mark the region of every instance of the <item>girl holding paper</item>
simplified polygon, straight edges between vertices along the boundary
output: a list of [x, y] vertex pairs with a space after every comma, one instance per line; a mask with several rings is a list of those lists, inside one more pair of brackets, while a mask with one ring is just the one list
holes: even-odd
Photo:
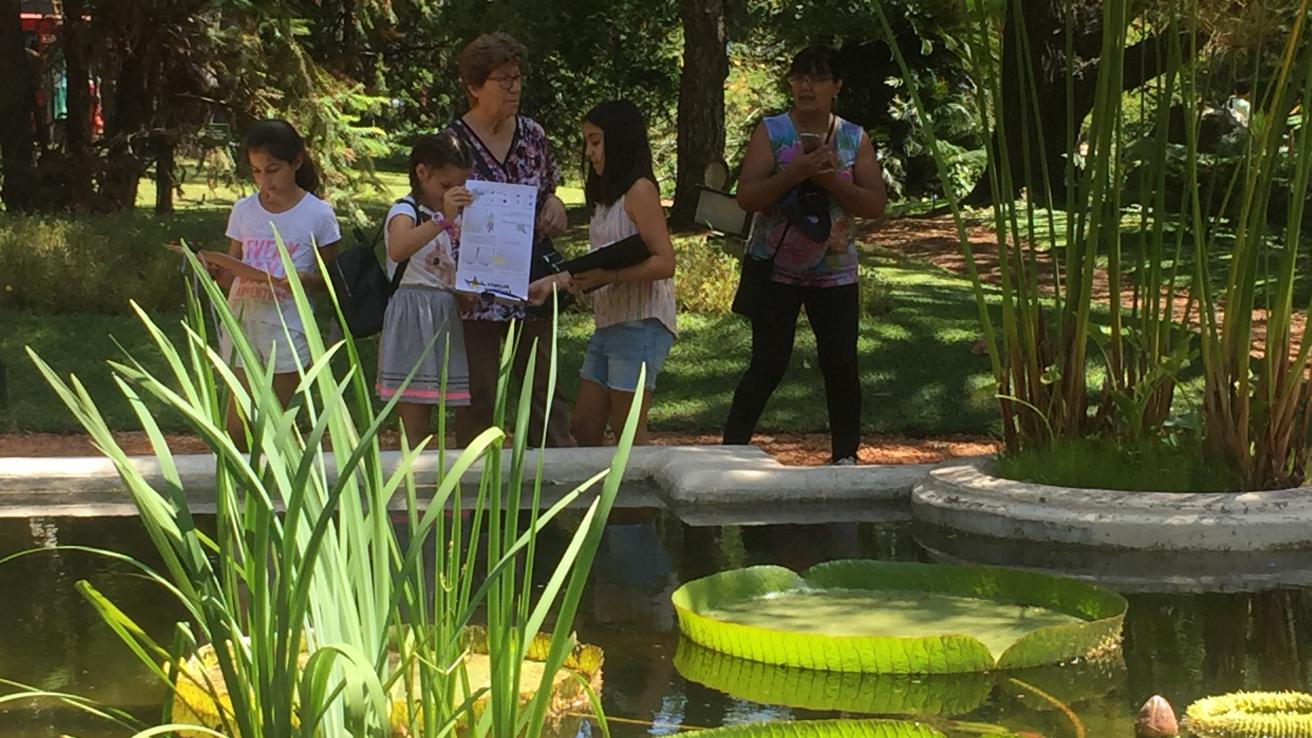
[[[334, 259], [341, 233], [333, 209], [314, 194], [319, 182], [317, 171], [296, 128], [282, 120], [263, 120], [250, 127], [244, 144], [257, 192], [234, 203], [226, 231], [230, 243], [227, 255], [201, 251], [201, 258], [213, 269], [223, 270], [219, 282], [229, 287], [229, 305], [241, 323], [243, 333], [261, 362], [274, 361], [273, 389], [285, 407], [290, 401], [299, 378], [299, 369], [310, 356], [304, 328], [287, 286], [287, 277], [276, 240], [281, 239], [302, 284], [308, 288], [322, 288], [323, 280], [316, 263], [315, 250], [325, 263]], [[220, 337], [220, 350], [244, 385], [248, 382], [241, 358], [234, 352], [231, 337], [225, 333]], [[230, 435], [241, 445], [244, 438], [243, 423], [234, 407], [229, 407], [227, 424]]]

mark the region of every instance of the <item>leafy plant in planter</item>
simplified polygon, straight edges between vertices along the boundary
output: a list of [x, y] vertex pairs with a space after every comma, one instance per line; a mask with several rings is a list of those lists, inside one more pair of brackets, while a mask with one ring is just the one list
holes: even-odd
[[[1288, 125], [1298, 101], [1312, 99], [1312, 52], [1304, 41], [1308, 2], [1300, 3], [1287, 30], [1281, 28], [1282, 61], [1255, 105], [1248, 146], [1214, 204], [1196, 184], [1207, 156], [1198, 151], [1198, 118], [1188, 121], [1183, 149], [1167, 144], [1173, 99], [1198, 100], [1199, 14], [1196, 0], [1178, 0], [1146, 7], [1118, 0], [1101, 3], [1102, 40], [1094, 65], [1068, 45], [1064, 54], [1033, 59], [1022, 0], [973, 4], [974, 28], [969, 44], [982, 128], [996, 130], [987, 147], [992, 193], [1014, 193], [1016, 182], [1037, 183], [1023, 200], [995, 196], [992, 211], [998, 251], [997, 299], [987, 294], [960, 211], [952, 206], [993, 372], [1007, 453], [1046, 447], [1052, 440], [1100, 435], [1116, 443], [1161, 438], [1184, 370], [1201, 363], [1203, 382], [1200, 432], [1208, 450], [1231, 465], [1247, 490], [1288, 486], [1304, 479], [1309, 409], [1307, 344], [1297, 351], [1293, 314], [1304, 205], [1312, 159], [1312, 134]], [[1036, 67], [1065, 64], [1068, 107], [1079, 83], [1097, 67], [1092, 110], [1084, 132], [1043, 129]], [[1155, 145], [1130, 146], [1123, 133], [1127, 118], [1122, 87], [1129, 63], [1153, 68], [1137, 119], [1149, 123]], [[1019, 117], [1022, 141], [1064, 135], [1066, 157], [1061, 172], [1023, 151], [1021, 171], [1014, 171], [1004, 126]], [[949, 153], [925, 126], [942, 181], [949, 180]], [[1286, 190], [1287, 219], [1275, 225], [1266, 222], [1272, 198]], [[1264, 348], [1254, 353], [1254, 308], [1265, 309]], [[1018, 47], [1022, 63], [1005, 68], [998, 48], [1004, 40]], [[1183, 169], [1183, 192], [1173, 192], [1167, 174]], [[1054, 202], [1056, 192], [1065, 219], [1035, 202]], [[1026, 115], [1005, 117], [1002, 106], [1021, 105]], [[1073, 10], [1057, 33], [1072, 37]], [[907, 90], [922, 116], [926, 114], [914, 85]], [[879, 18], [889, 39], [891, 31], [881, 9]], [[895, 45], [906, 79], [913, 78]]]
[[[388, 735], [399, 728], [408, 736], [449, 736], [459, 722], [473, 735], [534, 736], [542, 732], [554, 680], [573, 650], [572, 619], [627, 461], [636, 424], [631, 416], [609, 468], [544, 510], [540, 502], [542, 457], [533, 465], [527, 453], [528, 389], [511, 405], [507, 389], [512, 345], [503, 353], [495, 416], [499, 425], [509, 412], [517, 430], [507, 452], [501, 427], [489, 428], [454, 459], [445, 455], [443, 413], [438, 413], [436, 474], [421, 472], [421, 455], [434, 438], [414, 439], [389, 471], [377, 439], [395, 401], [375, 414], [352, 338], [326, 344], [299, 279], [289, 284], [311, 347], [293, 403], [284, 409], [273, 392], [268, 368], [260, 363], [221, 293], [190, 254], [205, 299], [250, 371], [250, 389], [244, 388], [210, 344], [201, 298], [190, 293], [185, 343], [175, 347], [143, 311], [137, 311], [169, 369], [152, 376], [132, 357], [111, 364], [117, 385], [133, 406], [153, 447], [162, 484], [152, 485], [118, 444], [79, 379], [62, 380], [33, 353], [34, 361], [104, 454], [113, 461], [164, 564], [161, 572], [110, 551], [93, 551], [138, 569], [186, 610], [167, 649], [85, 581], [77, 588], [147, 669], [172, 691], [181, 687], [175, 664], [205, 647], [221, 679], [191, 679], [188, 686], [227, 700], [219, 730], [168, 724], [139, 732], [143, 736], [173, 730], [248, 738]], [[180, 413], [215, 454], [216, 519], [214, 535], [203, 532], [192, 514], [175, 459], [151, 412], [160, 405]], [[540, 593], [531, 584], [538, 534], [556, 515], [604, 480]], [[485, 622], [488, 687], [471, 687], [466, 665], [469, 629], [477, 609]], [[80, 698], [29, 690], [0, 701], [49, 696], [134, 730], [142, 727], [125, 715]], [[241, 409], [251, 452], [240, 451], [224, 428], [228, 397]], [[521, 698], [521, 671], [530, 655], [542, 664], [541, 681], [528, 699]], [[468, 507], [462, 501], [461, 480], [480, 463], [477, 499]], [[403, 535], [397, 535], [388, 508], [403, 510]], [[296, 272], [284, 248], [281, 255], [288, 274]]]

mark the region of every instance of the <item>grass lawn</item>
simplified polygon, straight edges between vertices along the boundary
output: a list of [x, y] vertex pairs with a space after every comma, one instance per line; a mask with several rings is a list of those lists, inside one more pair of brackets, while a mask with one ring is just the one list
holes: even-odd
[[[112, 428], [135, 429], [134, 419], [111, 380], [104, 361], [123, 356], [118, 344], [152, 368], [158, 368], [146, 333], [133, 316], [121, 314], [130, 296], [148, 306], [156, 320], [175, 338], [180, 337], [180, 276], [171, 261], [159, 259], [157, 244], [180, 237], [205, 247], [219, 247], [231, 202], [250, 191], [223, 185], [212, 193], [203, 181], [184, 182], [173, 215], [157, 216], [151, 211], [153, 186], [143, 180], [141, 208], [109, 216], [67, 218], [48, 223], [0, 215], [0, 238], [8, 227], [14, 251], [28, 250], [28, 281], [49, 280], [28, 294], [64, 293], [64, 298], [26, 304], [0, 301], [0, 359], [8, 373], [7, 405], [0, 406], [0, 432], [27, 431], [71, 432], [80, 430], [31, 364], [23, 347], [31, 346], [61, 374], [76, 373], [103, 406]], [[862, 259], [875, 268], [892, 308], [877, 317], [863, 317], [859, 348], [863, 385], [863, 427], [866, 431], [927, 436], [961, 433], [986, 434], [996, 426], [994, 402], [974, 389], [988, 384], [988, 360], [969, 351], [978, 334], [975, 306], [968, 282], [930, 265], [869, 248]], [[735, 386], [749, 356], [750, 334], [746, 321], [736, 316], [682, 314], [681, 333], [659, 379], [651, 415], [653, 429], [712, 433], [722, 428]], [[812, 334], [803, 317], [790, 369], [763, 416], [761, 432], [812, 432], [827, 430], [827, 418]], [[564, 393], [572, 399], [584, 344], [591, 330], [591, 316], [576, 310], [562, 318], [561, 358]], [[79, 259], [82, 291], [95, 294], [84, 307], [68, 306], [67, 269], [59, 259], [84, 242], [113, 253], [87, 264]], [[577, 226], [557, 244], [566, 254], [580, 250], [587, 237], [581, 218], [582, 190], [564, 186], [559, 192]], [[363, 199], [361, 206], [375, 223], [391, 200], [405, 193], [406, 179], [402, 171], [378, 172], [389, 191]], [[375, 341], [365, 340], [361, 347], [366, 370], [372, 378], [376, 353]], [[163, 420], [170, 430], [183, 427], [176, 419]], [[39, 238], [48, 252], [29, 244]]]
[[[884, 315], [863, 319], [859, 348], [863, 380], [863, 426], [866, 431], [928, 436], [958, 433], [989, 434], [996, 423], [994, 404], [973, 389], [987, 383], [988, 360], [969, 351], [978, 334], [973, 300], [967, 283], [935, 268], [886, 253], [867, 254], [890, 291], [892, 309]], [[133, 418], [112, 384], [104, 360], [121, 355], [118, 344], [153, 368], [147, 335], [132, 316], [92, 314], [66, 314], [0, 309], [0, 357], [8, 371], [8, 405], [0, 410], [0, 431], [75, 431], [79, 429], [29, 362], [23, 347], [31, 346], [62, 374], [77, 373], [99, 400], [113, 428], [134, 429]], [[676, 342], [659, 381], [651, 415], [653, 429], [712, 432], [721, 429], [738, 377], [747, 362], [751, 336], [745, 321], [735, 316], [681, 315], [681, 338]], [[762, 432], [809, 432], [827, 429], [825, 405], [809, 326], [800, 326], [792, 362], [761, 423]], [[584, 343], [591, 330], [590, 315], [571, 311], [562, 321], [561, 361], [564, 393], [573, 396]], [[155, 316], [175, 337], [181, 335], [178, 312]], [[376, 346], [370, 339], [362, 347], [366, 370], [373, 375]]]

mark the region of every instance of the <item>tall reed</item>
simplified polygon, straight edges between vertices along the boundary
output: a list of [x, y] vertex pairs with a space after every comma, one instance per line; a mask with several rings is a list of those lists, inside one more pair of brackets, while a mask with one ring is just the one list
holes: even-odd
[[[190, 678], [216, 701], [225, 693], [232, 707], [220, 710], [217, 731], [189, 729], [195, 734], [261, 737], [452, 735], [538, 736], [543, 731], [554, 682], [573, 646], [572, 623], [590, 566], [627, 462], [637, 422], [631, 415], [609, 466], [547, 508], [542, 506], [542, 454], [529, 464], [527, 423], [533, 370], [511, 408], [508, 381], [515, 336], [501, 357], [495, 424], [449, 461], [441, 411], [437, 436], [407, 441], [390, 471], [378, 440], [397, 399], [376, 413], [352, 337], [329, 344], [318, 329], [306, 287], [294, 275], [288, 284], [310, 344], [294, 399], [285, 409], [272, 391], [272, 368], [259, 360], [220, 290], [189, 253], [200, 292], [189, 291], [185, 341], [175, 346], [143, 310], [136, 311], [169, 369], [156, 376], [133, 357], [110, 362], [118, 388], [128, 398], [151, 444], [163, 483], [154, 487], [116, 441], [84, 386], [74, 375], [65, 382], [30, 349], [33, 361], [117, 470], [164, 565], [160, 571], [105, 550], [155, 581], [186, 613], [167, 649], [87, 582], [76, 586], [144, 666], [173, 691]], [[162, 406], [180, 414], [214, 454], [217, 513], [212, 536], [202, 531], [191, 510], [175, 460], [152, 414]], [[587, 501], [582, 521], [539, 592], [531, 584], [539, 533], [570, 504]], [[485, 624], [491, 680], [484, 688], [470, 685], [468, 628], [478, 612]], [[539, 630], [550, 633], [542, 679], [530, 698], [521, 696], [520, 671]], [[245, 386], [211, 346], [206, 306], [229, 335], [250, 377]], [[206, 644], [212, 644], [220, 683], [169, 666]], [[249, 451], [244, 453], [224, 429], [227, 400], [240, 409]], [[60, 696], [68, 704], [121, 722], [125, 717], [68, 694]], [[478, 478], [477, 495], [469, 506], [462, 499], [462, 480]], [[426, 450], [436, 446], [437, 473], [419, 471]], [[516, 430], [507, 453], [502, 425], [509, 410]], [[166, 721], [164, 726], [141, 727], [140, 736], [184, 728]], [[393, 507], [405, 516], [399, 537], [388, 512]], [[296, 271], [280, 241], [286, 273]], [[550, 389], [556, 382], [554, 333]], [[43, 696], [31, 691], [3, 699]]]
[[[979, 124], [993, 133], [986, 147], [999, 270], [991, 283], [980, 276], [965, 219], [956, 202], [949, 198], [990, 358], [1008, 453], [1043, 447], [1054, 439], [1098, 435], [1131, 443], [1159, 436], [1173, 412], [1181, 373], [1201, 356], [1204, 372], [1203, 435], [1210, 449], [1231, 462], [1249, 489], [1296, 484], [1304, 478], [1308, 421], [1307, 346], [1292, 330], [1302, 220], [1312, 151], [1305, 128], [1288, 129], [1292, 111], [1312, 93], [1312, 56], [1304, 39], [1306, 1], [1281, 42], [1285, 53], [1254, 120], [1249, 147], [1232, 182], [1200, 181], [1198, 80], [1203, 32], [1197, 0], [1176, 0], [1147, 6], [1116, 0], [1101, 3], [1101, 41], [1089, 120], [1063, 132], [1043, 129], [1038, 69], [1054, 61], [1031, 47], [1024, 2], [1011, 0], [998, 4], [972, 3], [973, 34], [966, 48], [974, 78]], [[1064, 29], [1050, 29], [1063, 37], [1067, 119], [1089, 60], [1076, 61], [1074, 11], [1066, 8]], [[1065, 137], [1062, 172], [1024, 146], [1016, 172], [1007, 127], [1019, 122], [1021, 140]], [[1139, 110], [1124, 109], [1131, 32], [1139, 42], [1137, 61], [1155, 70], [1138, 92]], [[1281, 164], [1290, 168], [1287, 222], [1279, 228], [1266, 220]], [[1267, 299], [1265, 347], [1254, 353], [1252, 327], [1259, 296]], [[906, 79], [913, 79], [878, 2], [880, 24]], [[1132, 112], [1148, 123], [1145, 138], [1131, 145], [1124, 133]], [[1170, 143], [1174, 107], [1184, 110], [1184, 144]], [[1171, 157], [1183, 159], [1183, 192], [1172, 192]], [[926, 125], [939, 173], [946, 173], [946, 156]], [[1229, 263], [1224, 279], [1213, 272], [1218, 255]], [[1005, 69], [1004, 35], [1017, 62]], [[1203, 192], [1225, 192], [1219, 210]], [[927, 115], [913, 85], [909, 90], [919, 114]], [[1029, 187], [1021, 199], [1010, 197], [1019, 182]], [[1022, 113], [1009, 117], [1004, 106], [1015, 106]], [[1081, 129], [1087, 150], [1076, 144]]]

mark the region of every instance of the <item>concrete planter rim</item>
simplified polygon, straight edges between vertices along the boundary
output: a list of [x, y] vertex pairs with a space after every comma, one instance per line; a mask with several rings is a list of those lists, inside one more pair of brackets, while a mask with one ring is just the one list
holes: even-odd
[[1217, 551], [1249, 551], [1312, 546], [1312, 486], [1252, 492], [1149, 492], [1063, 487], [1016, 481], [991, 475], [987, 469], [993, 457], [973, 457], [948, 462], [935, 467], [912, 491], [912, 513], [915, 520], [937, 526], [995, 538], [1067, 543], [1114, 548]]

